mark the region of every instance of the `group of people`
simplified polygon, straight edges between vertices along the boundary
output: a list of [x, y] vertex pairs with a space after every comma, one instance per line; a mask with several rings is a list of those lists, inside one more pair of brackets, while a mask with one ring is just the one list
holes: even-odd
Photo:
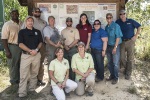
[[[65, 100], [66, 96], [68, 96], [70, 91], [74, 91], [75, 89], [77, 95], [83, 95], [86, 90], [87, 95], [92, 96], [95, 82], [103, 81], [104, 77], [104, 58], [107, 54], [108, 64], [108, 68], [110, 72], [110, 76], [105, 80], [113, 82], [111, 84], [117, 84], [119, 77], [119, 66], [126, 68], [124, 72], [125, 76], [125, 79], [129, 80], [131, 76], [132, 69], [134, 65], [134, 48], [135, 42], [140, 32], [140, 24], [134, 20], [127, 18], [125, 10], [121, 10], [119, 13], [120, 18], [115, 23], [113, 20], [113, 16], [110, 12], [106, 14], [106, 19], [108, 24], [106, 25], [105, 29], [102, 29], [100, 20], [95, 20], [93, 26], [89, 23], [87, 15], [83, 12], [80, 16], [79, 24], [75, 27], [77, 28], [72, 27], [73, 21], [71, 17], [66, 18], [66, 28], [59, 33], [58, 29], [55, 26], [55, 16], [48, 16], [48, 24], [40, 18], [41, 12], [39, 8], [33, 8], [33, 16], [27, 16], [23, 24], [18, 19], [19, 15], [18, 10], [14, 9], [10, 12], [11, 20], [5, 23], [2, 29], [2, 40], [8, 60], [9, 69], [10, 73], [10, 82], [13, 88], [16, 88], [19, 83], [19, 88], [18, 92], [21, 99], [27, 96], [27, 83], [29, 86], [29, 92], [35, 92], [36, 87], [37, 85], [41, 86], [46, 84], [43, 82], [44, 68], [44, 64], [48, 65], [49, 72], [48, 73], [53, 94], [56, 96], [57, 100]], [[135, 27], [137, 30], [135, 34]]]

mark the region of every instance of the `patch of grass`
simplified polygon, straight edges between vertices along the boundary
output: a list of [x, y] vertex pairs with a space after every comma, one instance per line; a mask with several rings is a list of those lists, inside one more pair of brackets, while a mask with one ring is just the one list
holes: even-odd
[[130, 86], [132, 87], [129, 87], [127, 91], [132, 94], [137, 94], [137, 90], [135, 86]]

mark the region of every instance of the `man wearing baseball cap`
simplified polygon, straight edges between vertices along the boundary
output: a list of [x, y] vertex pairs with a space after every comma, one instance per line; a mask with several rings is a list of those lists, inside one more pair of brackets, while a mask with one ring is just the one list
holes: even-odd
[[[120, 48], [121, 48], [121, 67], [124, 67], [125, 69], [125, 73], [124, 71], [125, 77], [125, 79], [129, 80], [131, 76], [132, 69], [134, 66], [134, 52], [135, 42], [139, 34], [140, 34], [141, 26], [138, 22], [132, 19], [128, 19], [126, 15], [126, 11], [125, 10], [121, 10], [119, 13], [120, 15], [120, 19], [119, 19], [115, 22], [120, 25], [122, 33], [123, 33], [122, 41], [123, 41]], [[135, 31], [133, 30], [138, 29]]]
[[[69, 17], [67, 18], [66, 19], [66, 25], [67, 27], [66, 28], [62, 30], [61, 34], [64, 39], [65, 37], [64, 46], [64, 57], [69, 61], [70, 67], [71, 65], [71, 61], [72, 57], [76, 52], [77, 54], [77, 50], [76, 45], [78, 41], [80, 38], [79, 37], [79, 33], [77, 29], [73, 27], [72, 26], [72, 22], [73, 24], [72, 19], [73, 18]], [[75, 79], [75, 77], [74, 72], [73, 74], [71, 67], [70, 70], [69, 78], [73, 80]]]
[[19, 74], [20, 60], [21, 50], [18, 45], [18, 33], [22, 24], [22, 23], [19, 19], [19, 14], [17, 9], [11, 9], [10, 13], [11, 19], [11, 20], [5, 23], [2, 28], [2, 32], [1, 36], [2, 42], [4, 46], [5, 51], [8, 63], [9, 69], [10, 80], [11, 86], [12, 87], [10, 91], [15, 92], [17, 90], [19, 81], [20, 79]]

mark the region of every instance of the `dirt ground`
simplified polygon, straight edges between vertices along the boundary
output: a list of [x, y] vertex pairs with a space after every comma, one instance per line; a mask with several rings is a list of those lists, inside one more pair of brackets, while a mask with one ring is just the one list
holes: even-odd
[[[94, 93], [95, 94], [91, 97], [85, 95], [81, 96], [77, 96], [74, 92], [71, 92], [71, 96], [65, 100], [150, 100], [150, 63], [148, 62], [146, 62], [136, 61], [136, 66], [133, 70], [132, 76], [131, 80], [125, 80], [122, 71], [123, 69], [120, 70], [119, 78], [119, 82], [117, 84], [113, 85], [112, 86], [111, 82], [104, 81], [97, 83], [95, 83]], [[48, 81], [47, 69], [45, 66], [45, 70], [44, 81], [48, 83], [45, 86], [37, 87], [36, 91], [38, 95], [34, 96], [29, 95], [27, 99], [28, 100], [55, 100], [55, 97], [51, 95], [50, 94], [50, 86], [47, 81]], [[9, 79], [7, 76], [2, 82], [8, 87], [2, 88], [4, 87], [0, 86], [0, 100], [17, 100], [17, 93], [8, 93], [9, 87], [10, 86]], [[105, 73], [105, 77], [109, 77], [109, 73], [107, 69], [106, 69]]]

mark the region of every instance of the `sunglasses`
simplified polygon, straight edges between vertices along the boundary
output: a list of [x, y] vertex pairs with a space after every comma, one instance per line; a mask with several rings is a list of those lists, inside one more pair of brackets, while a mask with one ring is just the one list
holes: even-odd
[[106, 19], [112, 19], [112, 17], [106, 17]]
[[123, 14], [119, 14], [121, 15], [125, 15], [125, 13], [121, 13]]
[[94, 23], [94, 25], [100, 25], [100, 23]]
[[35, 13], [41, 13], [41, 11], [35, 11]]

